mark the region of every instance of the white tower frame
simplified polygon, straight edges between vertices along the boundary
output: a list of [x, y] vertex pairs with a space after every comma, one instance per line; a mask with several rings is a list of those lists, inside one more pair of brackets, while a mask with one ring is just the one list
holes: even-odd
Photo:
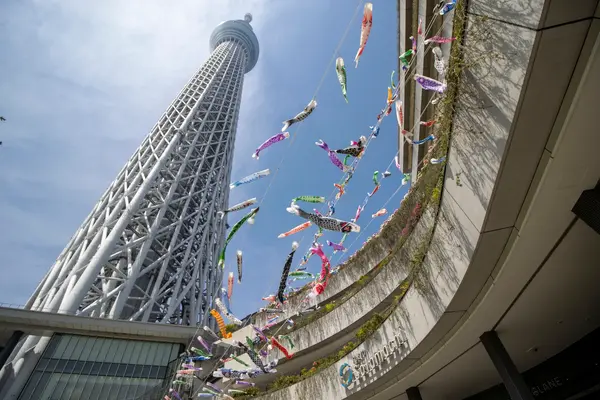
[[[217, 267], [218, 254], [224, 242], [226, 223], [217, 216], [217, 211], [227, 208], [231, 170], [244, 75], [254, 67], [258, 59], [259, 49], [258, 41], [250, 25], [252, 18], [248, 13], [244, 20], [226, 21], [216, 28], [210, 38], [211, 55], [168, 108], [87, 217], [37, 288], [26, 307], [33, 310], [144, 322], [196, 325], [207, 324], [214, 299], [220, 295], [223, 271]], [[35, 364], [23, 359], [27, 352], [40, 353], [48, 339], [29, 335], [15, 350], [10, 360], [12, 373], [28, 374]], [[19, 389], [13, 387], [9, 394], [13, 399]]]

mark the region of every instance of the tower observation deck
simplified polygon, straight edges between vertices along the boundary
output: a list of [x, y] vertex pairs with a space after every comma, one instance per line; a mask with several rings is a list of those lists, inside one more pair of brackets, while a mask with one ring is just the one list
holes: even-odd
[[[208, 324], [209, 312], [220, 293], [223, 271], [217, 268], [218, 253], [224, 242], [225, 223], [216, 214], [228, 205], [230, 177], [244, 75], [253, 69], [259, 58], [259, 44], [251, 26], [252, 16], [247, 13], [243, 20], [227, 20], [216, 27], [209, 40], [211, 54], [167, 109], [111, 184], [67, 245], [37, 288], [27, 304], [27, 309], [133, 321], [188, 325]], [[22, 361], [26, 353], [42, 346], [50, 338], [29, 336], [16, 347], [11, 357], [11, 373], [24, 372], [32, 357]]]

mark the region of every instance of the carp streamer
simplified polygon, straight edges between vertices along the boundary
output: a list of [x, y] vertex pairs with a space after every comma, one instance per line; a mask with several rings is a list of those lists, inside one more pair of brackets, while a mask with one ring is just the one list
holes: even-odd
[[260, 152], [276, 143], [284, 140], [290, 137], [290, 134], [287, 132], [282, 132], [284, 133], [279, 133], [271, 137], [261, 144], [255, 151], [252, 155], [252, 158], [259, 159], [259, 156]]
[[265, 169], [254, 173], [247, 176], [241, 179], [230, 184], [230, 189], [232, 189], [241, 185], [249, 183], [261, 178], [269, 175], [270, 174], [270, 170], [269, 169]]
[[306, 229], [312, 225], [313, 224], [309, 221], [306, 222], [297, 226], [286, 232], [279, 235], [278, 238], [282, 238], [287, 237], [294, 234]]
[[286, 131], [289, 127], [295, 123], [301, 122], [305, 119], [314, 111], [317, 106], [317, 102], [313, 98], [309, 103], [304, 109], [304, 110], [295, 116], [294, 118], [284, 121], [283, 124], [282, 132]]
[[271, 337], [271, 342], [272, 346], [280, 350], [288, 360], [292, 358], [294, 354], [289, 352], [275, 337]]
[[354, 232], [356, 233], [360, 232], [360, 227], [353, 223], [345, 221], [330, 217], [319, 216], [315, 214], [308, 213], [302, 210], [299, 206], [293, 204], [285, 210], [287, 210], [290, 213], [294, 214], [310, 221], [314, 224], [323, 229], [332, 231], [345, 232]]
[[357, 68], [361, 56], [363, 52], [369, 37], [372, 26], [373, 20], [373, 4], [369, 2], [365, 4], [364, 9], [362, 22], [361, 26], [360, 45], [357, 53], [355, 57], [355, 63]]
[[229, 313], [225, 306], [219, 298], [215, 298], [215, 304], [221, 313], [225, 315], [227, 319], [236, 325], [240, 326], [242, 325], [242, 321], [235, 317], [233, 314]]
[[[250, 212], [234, 225], [229, 233], [219, 256], [218, 265], [222, 268], [224, 268], [225, 254], [227, 246], [234, 236], [244, 223], [250, 220], [253, 221], [253, 219], [258, 212], [260, 207], [256, 207], [250, 211]], [[248, 222], [251, 223], [253, 222]]]
[[242, 270], [243, 254], [241, 250], [239, 250], [236, 252], [237, 260], [238, 279], [238, 283], [241, 283], [242, 279]]
[[254, 198], [252, 198], [237, 204], [223, 211], [218, 211], [217, 214], [221, 219], [228, 213], [238, 211], [246, 208], [256, 203], [258, 199]]
[[298, 247], [298, 243], [293, 241], [292, 246], [292, 250], [289, 254], [284, 265], [282, 273], [279, 287], [277, 295], [278, 300], [282, 303], [285, 301], [284, 295], [284, 291], [287, 283], [287, 279], [289, 274], [293, 259], [295, 253]]
[[447, 86], [446, 84], [428, 77], [418, 74], [414, 74], [414, 80], [425, 90], [434, 91], [439, 93], [443, 93], [446, 90]]
[[324, 141], [320, 139], [318, 142], [315, 142], [316, 145], [321, 148], [327, 152], [331, 162], [343, 172], [347, 172], [348, 168], [348, 167], [343, 164], [341, 160], [335, 155], [335, 151], [331, 150], [328, 145]]
[[346, 82], [347, 80], [346, 71], [343, 58], [339, 57], [336, 60], [336, 72], [338, 80], [341, 86], [342, 93], [346, 103], [348, 103], [347, 94], [347, 89]]
[[218, 312], [217, 310], [213, 309], [209, 313], [214, 317], [217, 322], [220, 331], [223, 338], [228, 339], [232, 337], [232, 334], [226, 331], [225, 328], [225, 324], [222, 317]]
[[228, 276], [228, 281], [227, 296], [229, 301], [231, 301], [231, 299], [233, 291], [234, 279], [233, 272], [230, 272]]

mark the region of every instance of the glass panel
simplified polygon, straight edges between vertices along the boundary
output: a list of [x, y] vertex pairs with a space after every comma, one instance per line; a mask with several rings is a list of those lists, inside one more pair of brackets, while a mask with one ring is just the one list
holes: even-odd
[[90, 355], [94, 347], [97, 347], [98, 338], [85, 338], [82, 350], [80, 355], [78, 358], [79, 360], [86, 361], [90, 359]]
[[98, 359], [100, 355], [102, 347], [106, 341], [106, 339], [102, 338], [96, 338], [94, 342], [94, 345], [91, 347], [90, 352], [87, 359], [91, 361], [102, 361]]
[[97, 360], [103, 362], [107, 361], [109, 353], [110, 353], [111, 343], [112, 345], [113, 341], [109, 339], [100, 339], [102, 342], [102, 346], [100, 352], [100, 353], [97, 358]]
[[42, 375], [42, 372], [34, 372], [31, 376], [24, 391], [22, 393], [20, 398], [24, 400], [34, 399], [34, 397], [31, 397]]
[[54, 352], [52, 356], [52, 358], [62, 358], [69, 345], [69, 343], [72, 337], [71, 335], [57, 335], [56, 337], [58, 343]]
[[83, 350], [89, 341], [90, 340], [86, 337], [79, 336], [77, 341], [75, 345], [73, 347], [73, 351], [70, 358], [75, 360], [79, 360], [81, 358]]
[[69, 335], [69, 342], [66, 348], [63, 353], [58, 355], [59, 357], [57, 358], [68, 359], [72, 359], [73, 351], [77, 345], [79, 341], [80, 337], [76, 336], [73, 336]]

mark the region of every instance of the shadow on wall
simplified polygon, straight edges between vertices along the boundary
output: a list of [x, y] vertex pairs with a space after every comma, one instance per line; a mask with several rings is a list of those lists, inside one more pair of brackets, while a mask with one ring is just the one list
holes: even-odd
[[[422, 297], [435, 318], [439, 319], [445, 311], [448, 305], [442, 298], [451, 298], [461, 284], [462, 276], [457, 270], [455, 265], [468, 264], [475, 250], [472, 243], [463, 230], [454, 228], [460, 225], [456, 212], [461, 212], [449, 206], [450, 201], [441, 205], [435, 233], [430, 244], [422, 267], [418, 272], [413, 283], [413, 287]], [[412, 334], [410, 321], [406, 321], [405, 327]], [[442, 286], [438, 285], [439, 280], [446, 283]]]
[[[514, 94], [520, 90], [525, 70], [520, 66], [527, 65], [531, 49], [530, 41], [520, 37], [516, 32], [506, 32], [514, 27], [492, 21], [484, 17], [476, 17], [470, 16], [464, 46], [464, 69], [460, 90], [460, 100], [457, 104], [454, 122], [454, 138], [451, 151], [457, 152], [457, 158], [465, 163], [458, 167], [449, 165], [448, 179], [454, 179], [457, 186], [464, 184], [476, 195], [483, 208], [487, 209], [497, 172], [494, 167], [500, 164], [507, 141], [498, 139], [497, 132], [505, 132], [509, 131], [517, 105]], [[457, 176], [465, 175], [469, 178], [456, 182]]]

